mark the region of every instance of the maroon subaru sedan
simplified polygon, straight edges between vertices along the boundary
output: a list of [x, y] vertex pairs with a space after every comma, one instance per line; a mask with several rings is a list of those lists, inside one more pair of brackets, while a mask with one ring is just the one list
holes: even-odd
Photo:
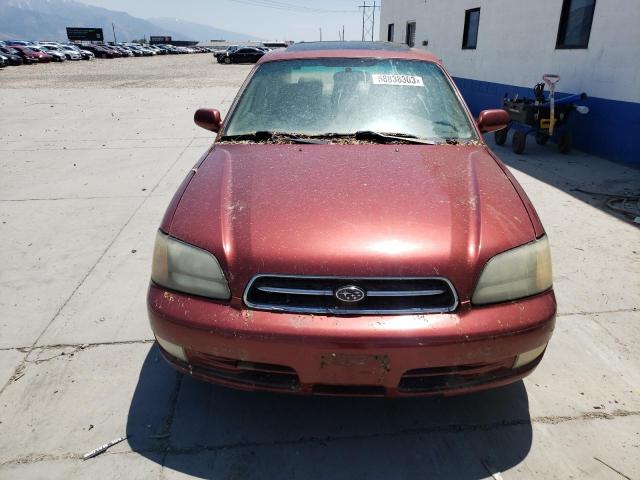
[[149, 319], [162, 353], [170, 365], [194, 377], [234, 388], [307, 394], [389, 396], [459, 394], [511, 383], [530, 373], [540, 362], [554, 329], [556, 311], [548, 240], [535, 210], [520, 185], [483, 141], [481, 133], [504, 128], [509, 118], [504, 110], [484, 110], [475, 121], [439, 59], [425, 52], [387, 43], [304, 43], [265, 55], [251, 72], [224, 121], [217, 110], [203, 108], [194, 114], [197, 125], [217, 133], [217, 140], [186, 177], [171, 202], [157, 234], [148, 299]]

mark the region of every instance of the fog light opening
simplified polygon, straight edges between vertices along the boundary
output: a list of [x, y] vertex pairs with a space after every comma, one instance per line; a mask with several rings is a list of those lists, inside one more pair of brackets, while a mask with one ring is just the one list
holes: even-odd
[[183, 347], [168, 341], [156, 335], [156, 340], [162, 349], [174, 357], [184, 362], [188, 362], [186, 354]]
[[511, 369], [517, 369], [521, 367], [531, 363], [540, 357], [544, 352], [547, 346], [547, 343], [537, 348], [523, 353], [517, 356], [513, 365]]

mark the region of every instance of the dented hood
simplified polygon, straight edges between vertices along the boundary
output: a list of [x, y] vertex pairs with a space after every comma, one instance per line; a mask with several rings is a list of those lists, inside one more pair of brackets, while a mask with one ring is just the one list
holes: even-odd
[[422, 145], [221, 145], [215, 146], [198, 168], [181, 198], [169, 227], [169, 234], [213, 252], [222, 264], [235, 297], [240, 297], [249, 279], [259, 273], [347, 276], [444, 276], [452, 281], [462, 300], [469, 297], [484, 264], [493, 255], [533, 240], [535, 233], [527, 212], [513, 184], [484, 146]]

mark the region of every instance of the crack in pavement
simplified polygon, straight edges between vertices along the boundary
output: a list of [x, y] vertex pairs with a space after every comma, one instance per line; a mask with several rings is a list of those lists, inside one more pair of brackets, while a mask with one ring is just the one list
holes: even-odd
[[627, 480], [633, 480], [628, 476], [615, 468], [597, 457], [593, 457], [594, 459], [602, 464], [623, 478]]
[[6, 347], [0, 348], [0, 351], [4, 351], [17, 350], [23, 353], [27, 353], [31, 350], [44, 350], [68, 348], [82, 348], [82, 349], [95, 347], [115, 345], [115, 346], [119, 345], [140, 344], [152, 343], [156, 340], [152, 338], [150, 339], [146, 339], [126, 340], [106, 342], [94, 342], [58, 344], [37, 345], [33, 347], [29, 346], [13, 347]]
[[104, 199], [107, 200], [129, 198], [140, 198], [145, 199], [149, 197], [146, 195], [121, 195], [117, 196], [100, 196], [78, 197], [64, 197], [42, 198], [9, 199], [0, 199], [0, 202], [20, 202], [43, 201], [52, 201], [75, 200], [100, 200]]
[[142, 199], [166, 197], [166, 194], [151, 194], [147, 195], [131, 195], [101, 196], [87, 196], [65, 197], [57, 197], [47, 198], [39, 197], [19, 199], [0, 199], [0, 202], [21, 202], [44, 201], [63, 201], [86, 200], [104, 200], [140, 198]]
[[93, 152], [98, 151], [121, 150], [143, 149], [148, 150], [156, 149], [181, 148], [174, 146], [163, 146], [143, 145], [141, 146], [110, 147], [89, 147], [67, 148], [48, 148], [26, 149], [19, 149], [5, 150], [5, 152], [57, 152], [66, 151], [70, 152], [79, 151], [91, 151]]
[[[81, 139], [69, 138], [59, 138], [50, 139], [29, 139], [28, 143], [48, 143], [55, 142], [59, 144], [67, 142], [77, 142], [88, 143], [92, 142], [97, 143], [104, 143], [110, 140], [107, 138], [85, 138]], [[122, 142], [137, 142], [156, 141], [179, 140], [191, 140], [193, 136], [187, 136], [185, 137], [149, 137], [127, 138], [119, 138], [115, 141]], [[5, 140], [5, 144], [16, 143], [25, 143], [26, 141], [20, 138], [13, 140]], [[198, 136], [194, 137], [197, 139], [210, 138], [206, 136]]]
[[591, 315], [602, 314], [621, 313], [628, 312], [635, 312], [639, 311], [638, 307], [632, 307], [628, 308], [624, 308], [612, 310], [595, 311], [589, 312], [584, 311], [560, 313], [556, 314], [557, 318], [561, 317], [572, 316]]
[[[172, 428], [173, 422], [177, 408], [178, 399], [184, 377], [185, 376], [176, 371], [176, 376], [175, 378], [176, 382], [170, 400], [170, 404], [169, 415], [166, 417], [163, 432], [157, 436], [158, 438], [167, 435], [167, 438], [170, 438], [170, 433]], [[167, 457], [170, 453], [168, 448], [165, 448], [160, 463], [160, 467], [159, 478], [163, 478], [163, 474]]]
[[[262, 448], [301, 445], [315, 445], [327, 446], [328, 442], [377, 439], [442, 433], [452, 433], [489, 432], [509, 428], [539, 424], [554, 425], [576, 421], [612, 420], [623, 417], [640, 416], [640, 411], [616, 410], [610, 413], [602, 412], [585, 412], [575, 416], [548, 416], [534, 417], [530, 419], [519, 419], [507, 420], [483, 424], [451, 424], [429, 427], [403, 429], [391, 432], [314, 437], [301, 437], [297, 439], [254, 442], [244, 442], [214, 445], [198, 445], [187, 448], [178, 448], [171, 446], [167, 440], [166, 445], [153, 448], [104, 453], [103, 455], [119, 455], [135, 453], [142, 454], [163, 454], [162, 466], [168, 455], [193, 455], [201, 453], [250, 448]], [[42, 461], [62, 459], [80, 459], [82, 454], [69, 453], [53, 454], [36, 453], [0, 462], [0, 467], [10, 465], [41, 462]], [[177, 384], [175, 391], [179, 391], [181, 384]]]
[[194, 136], [191, 141], [184, 147], [162, 176], [144, 198], [136, 207], [102, 252], [97, 259], [81, 279], [70, 294], [58, 309], [35, 340], [28, 348], [26, 354], [14, 371], [14, 373], [4, 384], [0, 390], [0, 397], [9, 385], [22, 376], [29, 355], [36, 347], [38, 343], [53, 323], [59, 316], [84, 283], [95, 270], [107, 253], [115, 243], [125, 229], [130, 223], [154, 192], [162, 183], [174, 166], [178, 163], [194, 141]]

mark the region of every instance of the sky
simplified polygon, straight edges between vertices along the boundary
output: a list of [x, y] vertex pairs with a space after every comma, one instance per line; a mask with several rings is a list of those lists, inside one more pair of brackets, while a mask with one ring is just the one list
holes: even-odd
[[[360, 40], [362, 35], [362, 10], [357, 7], [363, 4], [363, 0], [325, 0], [319, 1], [303, 0], [182, 0], [178, 2], [174, 0], [78, 0], [83, 3], [126, 12], [134, 16], [143, 18], [164, 17], [172, 17], [209, 25], [231, 31], [251, 34], [264, 40], [283, 40], [306, 41], [319, 40], [321, 28], [323, 40], [338, 40], [338, 31], [345, 27], [345, 40]], [[380, 10], [376, 9], [376, 39], [378, 35], [378, 20]], [[374, 0], [366, 0], [367, 5], [372, 5]]]

